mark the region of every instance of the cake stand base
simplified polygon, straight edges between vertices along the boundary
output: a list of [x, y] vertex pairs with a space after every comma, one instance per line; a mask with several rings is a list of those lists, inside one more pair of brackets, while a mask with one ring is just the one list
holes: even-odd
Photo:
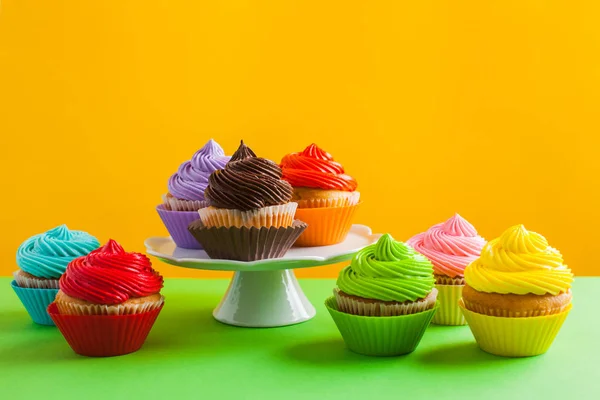
[[313, 318], [316, 312], [314, 308], [304, 294], [294, 274], [293, 270], [289, 269], [270, 271], [236, 271], [225, 295], [213, 314], [215, 319], [226, 324], [244, 327], [278, 327], [300, 323]]

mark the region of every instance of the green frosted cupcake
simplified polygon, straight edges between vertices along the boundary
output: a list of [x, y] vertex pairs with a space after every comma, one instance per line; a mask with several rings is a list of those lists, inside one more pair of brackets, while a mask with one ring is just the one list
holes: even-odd
[[388, 234], [381, 236], [378, 242], [365, 248], [356, 254], [350, 265], [341, 271], [333, 296], [324, 303], [328, 309], [350, 350], [363, 354], [387, 356], [406, 354], [415, 349], [434, 315], [437, 309], [436, 303], [437, 291], [434, 286], [433, 266], [429, 260], [404, 243], [396, 241]]

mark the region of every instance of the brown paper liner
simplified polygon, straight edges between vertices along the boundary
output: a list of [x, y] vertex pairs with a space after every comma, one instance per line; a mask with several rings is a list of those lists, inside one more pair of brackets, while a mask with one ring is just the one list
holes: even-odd
[[13, 271], [13, 276], [18, 286], [22, 288], [45, 289], [59, 289], [59, 279], [51, 279], [39, 278], [32, 275], [28, 274], [21, 270]]
[[204, 226], [209, 227], [236, 227], [238, 228], [245, 227], [249, 228], [254, 227], [258, 228], [265, 227], [288, 227], [292, 225], [297, 207], [297, 203], [291, 202], [285, 204], [265, 207], [258, 209], [243, 211], [232, 209], [225, 209], [213, 207], [207, 207], [199, 210], [198, 212]]
[[544, 310], [522, 310], [516, 311], [505, 309], [496, 309], [487, 307], [467, 301], [466, 302], [463, 296], [462, 300], [466, 309], [484, 315], [497, 317], [520, 318], [546, 316], [560, 313], [566, 311], [570, 304], [566, 304], [560, 307], [551, 308]]
[[208, 206], [209, 206], [209, 202], [204, 200], [189, 200], [179, 199], [175, 197], [169, 193], [164, 195], [163, 196], [163, 201], [166, 209], [173, 211], [197, 211]]
[[205, 227], [200, 219], [191, 223], [188, 228], [190, 232], [203, 247], [211, 259], [226, 259], [242, 261], [251, 261], [283, 257], [307, 226], [304, 222], [296, 220], [290, 227], [251, 228], [243, 227], [239, 228], [211, 227]]
[[59, 291], [55, 299], [55, 303], [60, 314], [67, 315], [128, 315], [146, 313], [161, 307], [164, 302], [164, 296], [161, 295], [158, 300], [153, 300], [133, 299], [136, 301], [129, 301], [121, 304], [111, 305], [89, 304], [84, 304], [77, 302], [70, 301], [70, 297]]
[[406, 315], [418, 313], [433, 308], [435, 305], [438, 292], [435, 288], [423, 299], [412, 302], [390, 302], [367, 299], [349, 295], [335, 288], [334, 291], [339, 311], [355, 315], [366, 316], [377, 316], [381, 317]]
[[435, 274], [436, 284], [441, 285], [457, 285], [464, 286], [465, 282], [464, 277], [460, 276], [455, 277], [453, 278], [445, 275], [441, 275]]

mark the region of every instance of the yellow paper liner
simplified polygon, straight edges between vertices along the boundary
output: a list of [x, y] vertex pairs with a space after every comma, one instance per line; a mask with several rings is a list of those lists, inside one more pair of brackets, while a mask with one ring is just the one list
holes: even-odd
[[457, 285], [464, 286], [465, 282], [464, 277], [460, 276], [455, 277], [453, 278], [445, 275], [441, 275], [435, 274], [436, 284], [443, 285]]
[[521, 318], [497, 317], [480, 314], [466, 309], [462, 299], [458, 303], [479, 346], [482, 350], [495, 355], [509, 357], [522, 357], [539, 355], [544, 353], [549, 349], [572, 307], [571, 304], [561, 313], [544, 316]]
[[509, 318], [521, 318], [536, 317], [557, 314], [562, 312], [569, 307], [571, 303], [565, 305], [557, 308], [551, 308], [544, 310], [528, 310], [515, 312], [515, 311], [504, 309], [496, 309], [490, 308], [474, 303], [467, 301], [463, 298], [462, 300], [465, 307], [466, 308], [479, 314], [498, 317]]
[[238, 228], [244, 227], [249, 228], [253, 227], [258, 228], [264, 227], [268, 228], [273, 227], [288, 227], [292, 225], [297, 207], [297, 203], [291, 202], [286, 204], [271, 206], [253, 210], [243, 211], [231, 209], [225, 209], [213, 207], [206, 207], [198, 211], [200, 218], [205, 227], [222, 227], [229, 228], [233, 227]]
[[67, 315], [128, 315], [145, 313], [159, 308], [164, 302], [164, 296], [161, 296], [159, 300], [155, 301], [147, 301], [140, 303], [128, 303], [113, 305], [98, 305], [92, 304], [88, 305], [69, 302], [60, 301], [60, 294], [55, 300], [59, 313]]
[[45, 289], [59, 289], [59, 279], [49, 279], [33, 278], [20, 274], [20, 270], [16, 270], [13, 274], [14, 279], [17, 285], [22, 288]]
[[339, 293], [339, 289], [335, 288], [334, 293], [339, 311], [355, 315], [381, 317], [407, 315], [413, 314], [425, 311], [434, 307], [436, 303], [436, 299], [438, 291], [434, 288], [426, 298], [419, 301], [395, 304], [388, 304], [384, 302], [368, 301], [362, 301], [358, 298], [344, 296]]
[[356, 212], [362, 203], [359, 203], [352, 206], [328, 208], [297, 208], [295, 218], [308, 224], [308, 227], [298, 239], [293, 246], [302, 247], [323, 246], [336, 244], [344, 241], [351, 228], [354, 217]]
[[452, 326], [465, 325], [466, 321], [463, 314], [460, 309], [458, 303], [462, 296], [463, 285], [443, 285], [435, 284], [438, 291], [438, 302], [440, 306], [432, 321], [432, 323], [439, 325], [447, 325]]

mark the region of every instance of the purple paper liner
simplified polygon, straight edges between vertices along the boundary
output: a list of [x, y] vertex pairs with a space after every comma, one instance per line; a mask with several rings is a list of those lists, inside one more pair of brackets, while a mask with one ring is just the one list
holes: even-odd
[[202, 247], [198, 241], [192, 236], [188, 229], [188, 225], [192, 222], [200, 218], [197, 211], [173, 211], [165, 209], [164, 203], [156, 207], [156, 209], [160, 217], [176, 245], [181, 248], [192, 249], [202, 249]]

